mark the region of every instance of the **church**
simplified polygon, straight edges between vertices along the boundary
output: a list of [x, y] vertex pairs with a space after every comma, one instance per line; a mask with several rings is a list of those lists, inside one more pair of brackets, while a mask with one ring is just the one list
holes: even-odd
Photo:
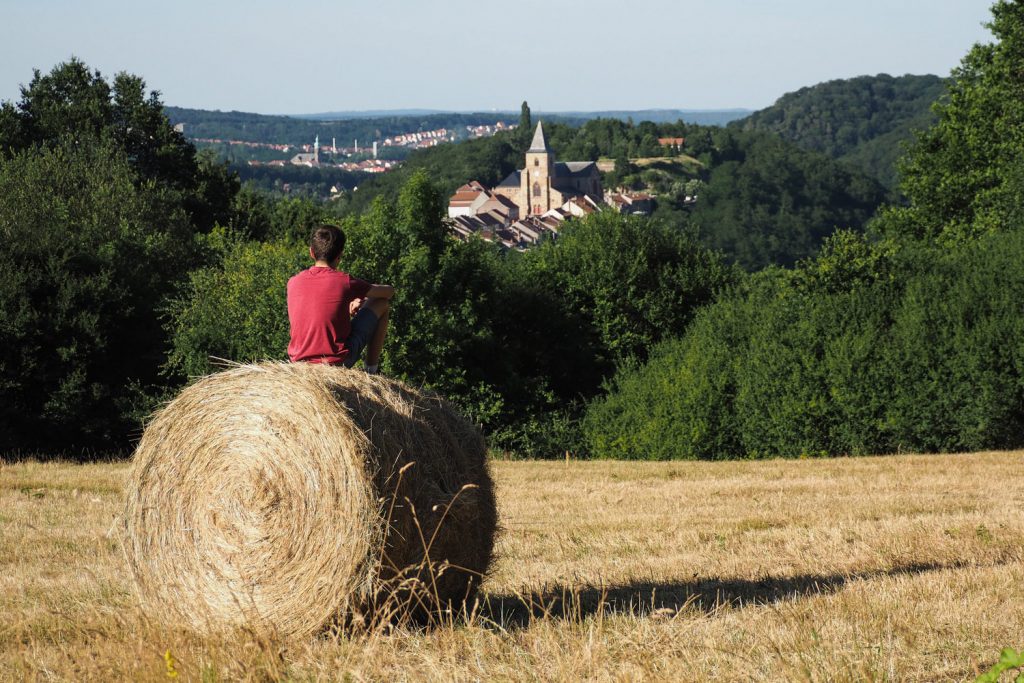
[[572, 199], [582, 200], [589, 197], [592, 202], [601, 203], [603, 195], [599, 170], [595, 162], [557, 162], [554, 153], [548, 146], [540, 121], [536, 128], [530, 147], [526, 153], [525, 168], [513, 172], [492, 190], [493, 194], [507, 198], [518, 207], [520, 217], [543, 215], [553, 209], [560, 208]]

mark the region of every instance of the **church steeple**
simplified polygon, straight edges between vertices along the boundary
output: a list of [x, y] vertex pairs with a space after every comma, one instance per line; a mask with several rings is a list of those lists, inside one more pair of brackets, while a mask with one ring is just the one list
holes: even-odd
[[555, 170], [554, 154], [548, 145], [543, 130], [542, 123], [538, 122], [531, 145], [525, 155], [526, 167], [521, 174], [521, 192], [526, 201], [521, 202], [521, 211], [525, 214], [539, 215], [553, 208], [551, 197], [551, 180]]
[[528, 152], [550, 152], [550, 149], [547, 144], [542, 125], [542, 122], [538, 122], [532, 142]]

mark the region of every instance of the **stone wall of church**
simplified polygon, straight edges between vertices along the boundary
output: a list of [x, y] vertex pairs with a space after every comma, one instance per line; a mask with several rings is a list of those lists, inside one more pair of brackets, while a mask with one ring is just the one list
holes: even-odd
[[[521, 215], [533, 215], [546, 212], [551, 208], [553, 200], [551, 194], [551, 178], [545, 172], [536, 173], [532, 171], [532, 167], [528, 166], [522, 171], [521, 180], [521, 201], [525, 202], [525, 213], [521, 204]], [[539, 184], [539, 195], [535, 194], [534, 184]]]
[[520, 187], [508, 187], [504, 186], [502, 187], [495, 187], [492, 191], [494, 194], [503, 196], [508, 198], [517, 204], [520, 192]]
[[514, 203], [515, 203], [519, 210], [519, 215], [523, 216], [527, 215], [528, 210], [525, 202], [523, 202], [521, 188], [517, 186], [513, 187], [497, 187], [493, 189], [493, 193], [506, 197]]

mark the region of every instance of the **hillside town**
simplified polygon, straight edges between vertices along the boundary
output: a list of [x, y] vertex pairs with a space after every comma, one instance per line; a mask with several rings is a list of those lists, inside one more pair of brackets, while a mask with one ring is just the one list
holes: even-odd
[[525, 168], [514, 171], [494, 188], [488, 188], [474, 180], [458, 188], [449, 200], [448, 215], [453, 235], [464, 240], [474, 236], [500, 244], [505, 248], [523, 250], [545, 239], [555, 237], [565, 221], [604, 209], [626, 214], [649, 215], [653, 208], [653, 196], [645, 192], [631, 192], [621, 189], [607, 191], [602, 188], [601, 176], [596, 162], [588, 161], [558, 162], [546, 139], [542, 122], [539, 122], [525, 157]]

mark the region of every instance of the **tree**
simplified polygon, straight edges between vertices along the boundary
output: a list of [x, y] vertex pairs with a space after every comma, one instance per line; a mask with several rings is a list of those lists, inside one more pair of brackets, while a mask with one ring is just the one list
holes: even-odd
[[988, 25], [997, 41], [973, 47], [952, 74], [948, 98], [935, 106], [938, 123], [922, 133], [900, 165], [903, 179], [900, 187], [909, 200], [909, 207], [891, 208], [879, 226], [888, 234], [918, 238], [959, 239], [983, 233], [1016, 228], [1024, 199], [1024, 99], [1020, 87], [1020, 75], [1024, 69], [1024, 2], [1000, 0], [992, 7], [993, 19]]
[[874, 244], [853, 233], [842, 233], [830, 240], [824, 254], [793, 271], [768, 269], [754, 275], [742, 286], [699, 311], [681, 339], [665, 342], [645, 365], [623, 367], [612, 382], [608, 395], [590, 404], [584, 430], [593, 453], [601, 457], [659, 459], [816, 456], [914, 451], [963, 451], [1019, 447], [1024, 441], [1024, 324], [1021, 303], [1024, 299], [1024, 231], [1014, 230], [949, 245], [911, 244], [894, 251], [892, 244]]
[[84, 139], [22, 150], [0, 161], [0, 390], [0, 451], [83, 448], [122, 449], [161, 391], [159, 369], [163, 360], [164, 340], [159, 321], [161, 304], [174, 289], [194, 260], [192, 229], [175, 193], [152, 183], [141, 183], [128, 157], [110, 141], [100, 142]]
[[624, 155], [617, 156], [614, 161], [614, 173], [619, 182], [624, 182], [626, 178], [634, 172], [635, 168], [628, 158]]
[[98, 71], [92, 71], [80, 60], [73, 58], [56, 66], [46, 76], [36, 70], [28, 86], [21, 89], [21, 99], [16, 105], [6, 101], [0, 107], [0, 154], [8, 155], [34, 147], [51, 147], [69, 140], [84, 144], [91, 141], [107, 141], [124, 155], [140, 183], [153, 182], [178, 193], [195, 226], [207, 232], [218, 222], [226, 222], [231, 214], [231, 205], [239, 187], [238, 181], [226, 168], [209, 157], [197, 160], [194, 147], [168, 123], [157, 91], [146, 94], [145, 81], [128, 73], [118, 73], [110, 85]]
[[519, 127], [519, 137], [523, 144], [529, 144], [532, 134], [532, 122], [531, 111], [526, 100], [524, 100], [521, 106], [521, 110], [518, 127]]
[[663, 339], [679, 334], [698, 307], [712, 299], [716, 290], [735, 279], [736, 274], [719, 255], [702, 247], [689, 235], [657, 221], [635, 216], [624, 216], [612, 211], [602, 211], [565, 225], [558, 239], [544, 244], [526, 254], [523, 260], [532, 266], [531, 280], [544, 283], [558, 304], [558, 310], [579, 313], [586, 322], [587, 334], [596, 334], [599, 347], [592, 362], [614, 365], [633, 359], [643, 359], [651, 347]]
[[824, 240], [838, 228], [863, 230], [888, 195], [878, 182], [823, 155], [805, 151], [774, 136], [762, 133], [746, 133], [729, 129], [716, 133], [717, 148], [711, 155], [718, 158], [706, 174], [706, 185], [700, 189], [700, 197], [689, 216], [689, 222], [696, 229], [706, 245], [723, 251], [748, 270], [756, 270], [770, 264], [790, 265], [817, 252]]

